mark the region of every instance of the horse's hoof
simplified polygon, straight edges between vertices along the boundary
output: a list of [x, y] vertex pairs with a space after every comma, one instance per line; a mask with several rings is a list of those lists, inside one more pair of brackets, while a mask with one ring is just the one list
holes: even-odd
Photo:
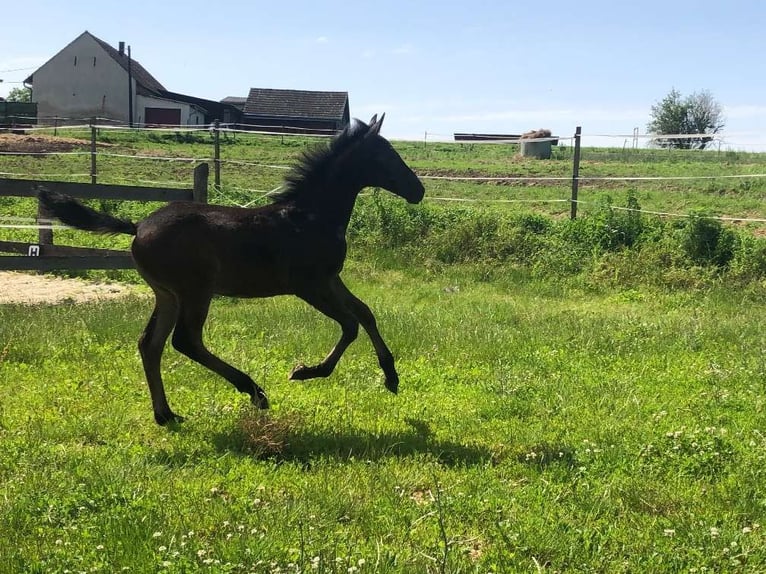
[[302, 363], [300, 363], [293, 368], [290, 373], [288, 377], [289, 380], [303, 380], [305, 377], [301, 375], [306, 371], [307, 367]]
[[185, 418], [172, 412], [171, 410], [166, 413], [155, 413], [154, 416], [156, 423], [161, 426], [166, 426], [172, 424], [178, 424], [184, 422]]
[[398, 393], [399, 380], [397, 375], [392, 377], [387, 377], [385, 381], [385, 388], [394, 394]]
[[260, 391], [253, 395], [251, 399], [251, 403], [256, 407], [263, 410], [269, 409], [270, 405], [268, 399], [263, 391]]

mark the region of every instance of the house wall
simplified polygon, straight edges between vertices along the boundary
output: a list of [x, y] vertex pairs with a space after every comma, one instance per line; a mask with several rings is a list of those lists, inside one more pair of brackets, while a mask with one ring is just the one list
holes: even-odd
[[330, 135], [335, 132], [342, 130], [345, 126], [339, 121], [328, 119], [294, 118], [288, 117], [281, 117], [261, 116], [250, 114], [245, 114], [241, 122], [246, 126], [245, 129], [251, 129], [259, 131], [286, 133]]
[[33, 81], [32, 100], [38, 104], [38, 118], [41, 123], [48, 123], [44, 118], [53, 116], [68, 118], [72, 121], [81, 121], [94, 116], [127, 122], [129, 118], [128, 108], [129, 102], [127, 73], [113, 58], [109, 56], [97, 42], [87, 35], [83, 35], [71, 43], [34, 73]]
[[138, 95], [136, 105], [137, 109], [137, 113], [134, 117], [134, 123], [142, 126], [145, 122], [145, 108], [159, 108], [180, 110], [180, 121], [181, 125], [200, 125], [205, 123], [205, 117], [204, 112], [195, 106], [181, 102], [158, 98]]

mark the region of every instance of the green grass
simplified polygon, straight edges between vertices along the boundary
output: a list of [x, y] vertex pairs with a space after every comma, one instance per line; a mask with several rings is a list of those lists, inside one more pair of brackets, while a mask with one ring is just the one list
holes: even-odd
[[304, 304], [289, 298], [258, 301], [218, 300], [205, 331], [210, 347], [253, 375], [268, 391], [274, 409], [262, 420], [228, 384], [168, 349], [163, 368], [171, 404], [189, 420], [170, 430], [154, 425], [135, 343], [151, 305], [141, 297], [100, 304], [0, 308], [0, 443], [0, 572], [122, 571], [312, 572], [508, 572], [536, 570], [594, 572], [762, 571], [765, 567], [763, 484], [766, 458], [762, 298], [743, 291], [584, 290], [562, 283], [512, 276], [479, 281], [472, 268], [456, 267], [430, 274], [354, 264], [348, 272], [350, 286], [375, 309], [383, 333], [397, 356], [402, 383], [398, 397], [385, 392], [369, 341], [360, 337], [328, 380], [289, 382], [285, 378], [294, 362], [320, 359], [337, 338], [337, 328]]
[[[0, 308], [0, 572], [461, 572], [763, 572], [766, 568], [764, 480], [766, 455], [764, 287], [766, 279], [766, 243], [755, 226], [737, 228], [701, 218], [682, 220], [630, 216], [605, 206], [638, 203], [643, 209], [763, 216], [763, 179], [585, 184], [580, 197], [593, 203], [576, 222], [567, 221], [568, 205], [545, 201], [568, 196], [568, 184], [472, 183], [427, 179], [427, 203], [413, 207], [374, 191], [360, 198], [350, 227], [351, 259], [344, 273], [349, 284], [375, 311], [382, 332], [396, 356], [402, 383], [397, 397], [386, 392], [370, 343], [362, 334], [327, 380], [289, 382], [292, 365], [320, 360], [338, 339], [338, 326], [294, 298], [215, 301], [204, 336], [212, 350], [252, 375], [267, 390], [273, 409], [261, 416], [224, 381], [168, 348], [162, 364], [170, 403], [188, 421], [169, 429], [155, 426], [136, 344], [152, 306], [148, 295], [94, 304]], [[514, 146], [396, 143], [403, 156], [420, 174], [563, 177], [571, 173], [571, 149], [557, 149], [551, 162], [517, 159]], [[766, 155], [584, 149], [582, 176], [759, 174], [766, 165]], [[101, 132], [110, 153], [210, 157], [209, 137]], [[100, 182], [191, 181], [192, 163], [100, 157]], [[239, 136], [223, 145], [222, 157], [250, 163], [289, 164], [306, 147], [308, 139]], [[225, 163], [219, 202], [246, 203], [279, 183], [283, 171]], [[41, 158], [0, 156], [0, 171], [31, 174], [87, 172], [87, 156]], [[126, 248], [129, 239], [57, 230], [56, 243]], [[0, 198], [2, 215], [33, 217], [34, 200]], [[124, 217], [139, 218], [156, 205], [94, 202]], [[35, 231], [3, 230], [3, 239], [34, 240]], [[488, 202], [457, 207], [434, 197], [470, 198]], [[107, 276], [137, 283], [135, 272], [110, 272]], [[497, 199], [521, 199], [523, 204], [489, 203]]]

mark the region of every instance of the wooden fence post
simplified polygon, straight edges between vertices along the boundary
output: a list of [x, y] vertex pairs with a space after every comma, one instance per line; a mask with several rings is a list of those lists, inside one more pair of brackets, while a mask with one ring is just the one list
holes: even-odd
[[[53, 230], [50, 228], [44, 228], [40, 227], [38, 230], [38, 245], [53, 245]], [[38, 225], [41, 220], [47, 220], [49, 224], [51, 217], [47, 210], [43, 207], [42, 203], [38, 199], [38, 208], [37, 215]]]
[[571, 196], [570, 215], [570, 219], [576, 219], [577, 213], [578, 192], [579, 184], [579, 168], [580, 160], [581, 138], [581, 127], [577, 125], [574, 137], [575, 143], [573, 165], [572, 188]]
[[90, 175], [92, 184], [97, 184], [96, 150], [96, 118], [92, 118], [90, 125], [91, 136], [90, 149]]
[[194, 168], [194, 176], [193, 201], [203, 203], [208, 203], [208, 187], [209, 167], [208, 163], [202, 163]]
[[220, 120], [216, 119], [214, 122], [214, 186], [216, 191], [220, 191], [221, 179], [220, 149]]

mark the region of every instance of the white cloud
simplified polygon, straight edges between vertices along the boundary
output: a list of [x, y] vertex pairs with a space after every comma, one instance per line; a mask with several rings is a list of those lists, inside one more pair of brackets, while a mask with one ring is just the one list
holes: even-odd
[[754, 104], [756, 105], [742, 104], [744, 105], [724, 106], [724, 115], [726, 119], [753, 119], [757, 118], [761, 119], [766, 118], [766, 106]]
[[399, 46], [390, 51], [391, 53], [397, 55], [406, 55], [411, 53], [415, 50], [411, 44], [407, 43]]
[[325, 36], [321, 36], [316, 39], [316, 43], [319, 44], [325, 44], [329, 43], [329, 38]]
[[646, 122], [646, 110], [638, 109], [568, 108], [517, 108], [502, 110], [491, 109], [482, 111], [435, 116], [431, 119], [438, 122], [457, 123], [474, 122], [478, 123], [495, 122], [509, 122], [522, 123], [526, 125], [547, 125], [555, 123], [586, 124], [590, 122], [597, 122], [601, 125], [605, 122], [626, 123], [640, 125]]

